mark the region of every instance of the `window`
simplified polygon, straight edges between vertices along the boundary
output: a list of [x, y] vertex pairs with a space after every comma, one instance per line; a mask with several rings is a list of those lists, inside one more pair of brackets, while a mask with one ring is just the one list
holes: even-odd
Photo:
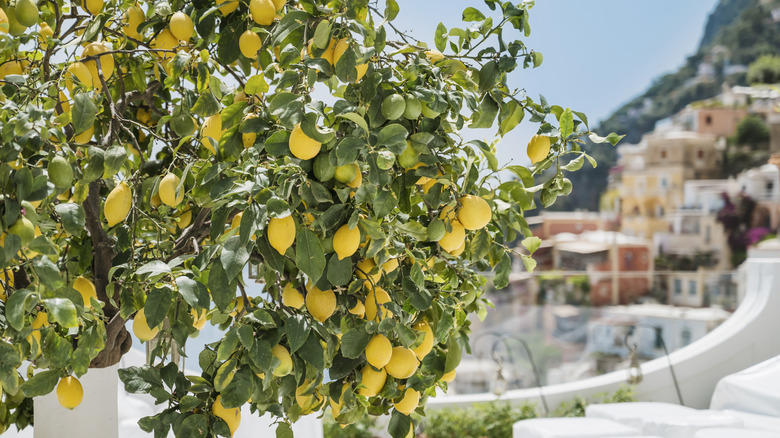
[[689, 280], [689, 286], [688, 284], [689, 291], [689, 295], [694, 296], [697, 294], [697, 284], [696, 280]]
[[661, 153], [661, 159], [666, 159], [667, 157], [667, 152], [666, 150], [662, 150]]
[[674, 289], [675, 295], [681, 295], [682, 293], [682, 280], [680, 279], [675, 279], [674, 282]]
[[709, 225], [707, 225], [705, 229], [705, 243], [708, 244], [711, 242], [711, 229]]
[[700, 149], [700, 150], [697, 151], [697, 158], [699, 159], [703, 159], [704, 157], [704, 151]]
[[712, 116], [708, 115], [705, 118], [705, 125], [709, 125], [708, 126], [712, 124]]

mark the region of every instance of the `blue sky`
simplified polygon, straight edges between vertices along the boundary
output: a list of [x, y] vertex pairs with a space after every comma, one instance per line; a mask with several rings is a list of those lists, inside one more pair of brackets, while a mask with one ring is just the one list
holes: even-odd
[[[531, 37], [526, 40], [527, 46], [543, 53], [545, 62], [538, 69], [515, 72], [511, 78], [511, 86], [523, 88], [536, 99], [541, 92], [550, 103], [585, 112], [593, 125], [649, 86], [654, 78], [677, 69], [697, 49], [707, 17], [717, 4], [717, 0], [682, 1], [678, 0], [538, 0], [531, 12]], [[397, 0], [401, 11], [395, 22], [397, 27], [432, 45], [436, 25], [441, 21], [449, 28], [461, 25], [461, 12], [465, 7], [474, 6], [485, 12], [490, 11], [481, 0]], [[514, 134], [503, 140], [498, 152], [499, 162], [511, 160], [520, 164], [529, 164], [524, 151], [528, 139], [537, 128], [524, 121]], [[487, 137], [489, 131], [482, 131], [480, 135]]]

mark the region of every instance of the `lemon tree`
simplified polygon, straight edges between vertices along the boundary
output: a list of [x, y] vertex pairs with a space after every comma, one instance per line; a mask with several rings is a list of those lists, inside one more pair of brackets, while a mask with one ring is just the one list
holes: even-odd
[[[116, 365], [136, 338], [153, 344], [149, 365], [119, 370], [127, 391], [148, 393], [166, 406], [160, 414], [142, 419], [138, 426], [156, 436], [231, 436], [241, 425], [240, 406], [276, 417], [277, 436], [290, 436], [292, 422], [328, 408], [338, 423], [348, 424], [365, 415], [391, 415], [389, 433], [405, 437], [423, 413], [427, 399], [453, 379], [470, 331], [469, 315], [485, 316], [485, 272], [499, 289], [507, 285], [514, 256], [533, 269], [531, 254], [541, 243], [529, 231], [523, 214], [539, 200], [544, 207], [572, 190], [566, 175], [592, 160], [582, 149], [585, 140], [616, 143], [620, 136], [591, 133], [585, 114], [526, 95], [511, 79], [515, 69], [540, 67], [543, 57], [522, 42], [530, 34], [529, 2], [476, 1], [463, 11], [463, 28], [438, 24], [430, 46], [393, 27], [400, 10], [396, 0], [121, 0], [51, 1], [0, 0], [0, 271], [0, 429], [31, 424], [34, 398], [55, 391], [64, 407], [75, 408], [83, 398], [79, 378], [91, 369]], [[522, 122], [538, 128], [527, 149], [531, 166], [499, 164], [494, 153], [503, 138]], [[195, 358], [202, 372], [191, 376], [168, 359], [173, 348], [180, 354], [207, 323], [226, 333]], [[243, 271], [251, 263], [263, 287], [260, 297], [247, 294]]]

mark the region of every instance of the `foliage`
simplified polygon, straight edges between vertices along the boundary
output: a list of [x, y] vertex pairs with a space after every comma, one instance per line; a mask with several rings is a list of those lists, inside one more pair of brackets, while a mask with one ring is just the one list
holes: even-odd
[[737, 145], [742, 146], [749, 146], [753, 149], [757, 149], [768, 144], [770, 137], [769, 129], [764, 121], [758, 115], [749, 115], [738, 123], [734, 139]]
[[727, 239], [731, 252], [731, 260], [732, 266], [737, 267], [746, 259], [748, 247], [760, 241], [769, 233], [769, 229], [756, 222], [757, 202], [747, 195], [740, 194], [736, 199], [730, 199], [725, 192], [722, 196], [725, 205], [718, 211], [717, 220], [722, 224], [727, 235]]
[[748, 83], [753, 84], [757, 83], [764, 84], [774, 84], [780, 82], [780, 57], [775, 55], [765, 55], [760, 57], [749, 65], [747, 75]]
[[[0, 168], [2, 247], [0, 263], [6, 305], [0, 308], [0, 378], [7, 401], [0, 423], [27, 426], [29, 399], [51, 392], [59, 378], [117, 364], [133, 342], [124, 322], [132, 319], [138, 339], [156, 338], [149, 365], [119, 370], [127, 392], [149, 393], [167, 408], [138, 422], [144, 431], [181, 436], [231, 436], [226, 419], [234, 409], [249, 403], [253, 412], [277, 417], [277, 436], [289, 436], [291, 423], [339, 399], [339, 423], [349, 424], [365, 414], [393, 414], [388, 428], [392, 437], [406, 436], [413, 418], [392, 408], [406, 386], [423, 394], [419, 411], [459, 360], [469, 332], [469, 315], [483, 309], [484, 272], [493, 270], [496, 287], [507, 286], [514, 241], [521, 239], [531, 254], [537, 246], [523, 216], [537, 192], [545, 208], [572, 190], [565, 174], [595, 161], [581, 150], [584, 139], [615, 144], [621, 136], [592, 134], [585, 114], [529, 97], [506, 82], [516, 68], [539, 67], [543, 58], [521, 41], [530, 34], [529, 3], [485, 0], [486, 10], [464, 9], [465, 28], [437, 26], [434, 49], [395, 30], [391, 21], [400, 13], [396, 0], [250, 0], [219, 5], [213, 1], [87, 2], [91, 12], [64, 0], [52, 0], [0, 34], [1, 131]], [[431, 347], [409, 359], [413, 374], [390, 376], [376, 394], [363, 394], [367, 341], [381, 333], [401, 352], [426, 344]], [[531, 168], [498, 164], [494, 149], [526, 116], [553, 144], [551, 154]], [[169, 360], [169, 350], [182, 348], [206, 321], [227, 332], [224, 338], [207, 346], [197, 359], [203, 374], [187, 375]], [[262, 296], [247, 295], [242, 272], [250, 262], [265, 287]], [[495, 131], [492, 142], [464, 139], [463, 128]], [[37, 373], [28, 379], [18, 369], [28, 359]], [[85, 277], [95, 291], [76, 285], [76, 277]], [[432, 334], [410, 328], [427, 320]], [[463, 200], [487, 209], [468, 213]], [[511, 172], [517, 179], [499, 181], [501, 171]], [[370, 307], [377, 318], [366, 319], [360, 309]], [[519, 254], [532, 270], [531, 255]]]
[[590, 404], [615, 403], [635, 402], [636, 398], [633, 387], [623, 386], [613, 393], [603, 393], [597, 394], [590, 400], [580, 397], [576, 397], [574, 401], [562, 403], [554, 412], [552, 416], [557, 417], [581, 417], [585, 416], [585, 408]]
[[448, 438], [452, 437], [471, 438], [494, 437], [499, 438], [512, 436], [512, 425], [517, 421], [525, 419], [534, 418], [538, 416], [535, 405], [525, 403], [519, 406], [512, 405], [506, 402], [491, 402], [493, 403], [476, 404], [468, 409], [442, 409], [428, 412], [422, 423], [422, 428], [427, 438]]
[[361, 417], [353, 423], [344, 427], [331, 418], [330, 413], [327, 413], [323, 418], [323, 432], [324, 438], [372, 438], [380, 435], [374, 418], [367, 415]]

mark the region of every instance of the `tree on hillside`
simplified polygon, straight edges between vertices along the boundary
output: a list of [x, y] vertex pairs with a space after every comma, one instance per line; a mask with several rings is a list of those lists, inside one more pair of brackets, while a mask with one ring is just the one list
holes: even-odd
[[761, 117], [754, 115], [748, 115], [738, 123], [734, 137], [735, 145], [742, 146], [748, 146], [753, 150], [758, 150], [766, 147], [770, 139], [770, 134], [769, 129]]
[[[30, 425], [33, 398], [56, 390], [61, 404], [72, 409], [82, 401], [80, 378], [91, 369], [115, 365], [132, 345], [126, 322], [141, 342], [155, 341], [148, 365], [119, 370], [127, 391], [148, 393], [167, 406], [160, 414], [140, 420], [141, 429], [159, 436], [231, 436], [240, 422], [239, 406], [250, 404], [254, 412], [277, 416], [277, 436], [289, 436], [292, 421], [330, 406], [338, 423], [347, 424], [366, 414], [392, 413], [389, 429], [394, 438], [407, 435], [427, 397], [452, 379], [469, 332], [469, 314], [485, 315], [484, 272], [493, 270], [496, 288], [506, 287], [514, 254], [532, 270], [534, 260], [513, 250], [518, 239], [532, 253], [538, 246], [523, 216], [538, 191], [545, 207], [572, 189], [564, 174], [578, 169], [591, 158], [581, 151], [582, 137], [615, 144], [620, 136], [600, 137], [590, 132], [584, 114], [530, 98], [506, 80], [515, 68], [539, 67], [543, 58], [521, 41], [530, 33], [528, 4], [485, 0], [485, 11], [470, 6], [462, 12], [468, 28], [437, 26], [433, 48], [398, 31], [391, 24], [400, 11], [396, 0], [218, 0], [145, 2], [88, 0], [81, 6], [61, 0], [18, 0], [0, 13], [0, 164], [2, 248], [0, 252], [0, 383], [0, 427]], [[525, 118], [539, 127], [528, 147], [534, 166], [499, 166], [494, 148]], [[216, 325], [226, 333], [196, 358], [203, 374], [189, 376], [169, 358], [206, 324]], [[250, 262], [265, 287], [261, 296], [247, 295], [242, 272]], [[467, 140], [459, 132], [465, 127], [495, 131], [494, 141]], [[498, 181], [501, 170], [515, 174], [513, 181]], [[560, 157], [575, 157], [564, 167]]]
[[780, 56], [772, 55], [764, 55], [749, 65], [747, 75], [748, 82], [751, 84], [774, 84], [780, 82]]

